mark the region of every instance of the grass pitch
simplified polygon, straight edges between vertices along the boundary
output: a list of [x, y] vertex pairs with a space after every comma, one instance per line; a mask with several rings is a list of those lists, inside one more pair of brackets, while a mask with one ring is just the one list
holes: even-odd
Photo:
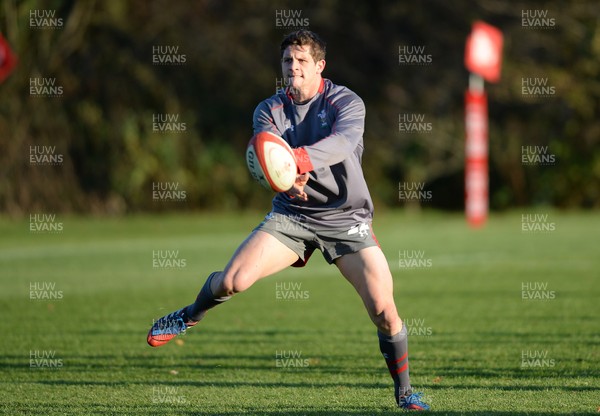
[[[306, 269], [290, 269], [262, 281], [207, 315], [203, 322], [176, 341], [155, 350], [146, 345], [145, 336], [154, 319], [192, 301], [210, 271], [221, 269], [241, 241], [261, 219], [261, 215], [199, 215], [139, 216], [116, 219], [56, 218], [63, 226], [59, 233], [33, 233], [28, 219], [18, 222], [0, 221], [0, 304], [2, 328], [0, 410], [6, 414], [207, 415], [397, 415], [390, 379], [378, 349], [376, 333], [358, 297], [334, 266], [328, 266], [316, 252]], [[550, 211], [547, 217], [523, 220], [520, 213], [493, 216], [483, 230], [469, 230], [461, 217], [431, 213], [415, 216], [397, 213], [379, 214], [373, 226], [392, 267], [398, 308], [412, 335], [409, 339], [412, 382], [432, 406], [434, 415], [483, 415], [595, 414], [600, 406], [600, 307], [598, 235], [600, 216], [594, 213], [567, 214]], [[547, 231], [523, 231], [523, 221], [553, 223], [554, 227], [532, 227]]]

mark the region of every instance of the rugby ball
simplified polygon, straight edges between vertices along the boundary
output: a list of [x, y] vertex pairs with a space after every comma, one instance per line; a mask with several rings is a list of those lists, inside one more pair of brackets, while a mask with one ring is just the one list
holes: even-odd
[[271, 189], [277, 192], [286, 192], [291, 188], [295, 182], [297, 174], [297, 167], [294, 154], [287, 142], [280, 137], [270, 132], [264, 131], [253, 136], [248, 145], [246, 153], [246, 160], [248, 168], [253, 178], [266, 188]]

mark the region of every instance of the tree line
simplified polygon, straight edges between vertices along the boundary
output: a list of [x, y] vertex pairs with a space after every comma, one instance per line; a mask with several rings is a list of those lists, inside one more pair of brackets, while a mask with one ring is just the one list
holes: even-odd
[[429, 0], [421, 2], [373, 1], [157, 1], [92, 2], [23, 0], [0, 5], [0, 30], [18, 57], [17, 69], [0, 86], [0, 210], [12, 215], [42, 212], [116, 213], [169, 210], [269, 208], [270, 193], [253, 182], [245, 166], [244, 151], [252, 132], [251, 118], [256, 104], [283, 86], [279, 65], [279, 44], [285, 33], [304, 27], [318, 32], [329, 44], [324, 76], [357, 92], [367, 105], [364, 165], [375, 203], [392, 207], [409, 206], [462, 210], [464, 190], [464, 97], [468, 75], [463, 63], [465, 39], [474, 20], [483, 20], [501, 29], [504, 35], [503, 68], [500, 83], [487, 85], [490, 119], [490, 203], [493, 210], [540, 204], [569, 208], [591, 208], [600, 206], [600, 117], [600, 49], [599, 4], [593, 1], [557, 2], [518, 1], [514, 2]]

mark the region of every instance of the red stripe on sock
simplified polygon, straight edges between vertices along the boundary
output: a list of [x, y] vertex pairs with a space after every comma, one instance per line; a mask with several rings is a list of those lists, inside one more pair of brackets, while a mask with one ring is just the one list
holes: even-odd
[[402, 361], [407, 358], [408, 352], [406, 352], [402, 357], [392, 362], [388, 362], [388, 365], [394, 365]]
[[408, 363], [407, 361], [404, 365], [395, 371], [396, 374], [399, 374], [407, 370], [408, 368]]

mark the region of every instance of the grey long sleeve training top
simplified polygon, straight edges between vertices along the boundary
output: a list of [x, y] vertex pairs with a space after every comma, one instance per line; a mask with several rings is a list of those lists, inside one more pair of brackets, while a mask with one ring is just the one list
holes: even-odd
[[365, 106], [360, 97], [346, 87], [333, 84], [329, 79], [323, 79], [317, 94], [308, 103], [296, 104], [287, 90], [282, 90], [259, 104], [254, 112], [253, 121], [254, 134], [264, 131], [269, 131], [282, 137], [294, 149], [300, 173], [309, 172], [310, 178], [304, 190], [308, 196], [308, 201], [292, 198], [285, 193], [278, 193], [273, 200], [273, 212], [289, 215], [318, 227], [350, 227], [363, 222], [371, 222], [373, 213], [373, 204], [362, 171], [361, 162], [364, 146], [363, 141]]

